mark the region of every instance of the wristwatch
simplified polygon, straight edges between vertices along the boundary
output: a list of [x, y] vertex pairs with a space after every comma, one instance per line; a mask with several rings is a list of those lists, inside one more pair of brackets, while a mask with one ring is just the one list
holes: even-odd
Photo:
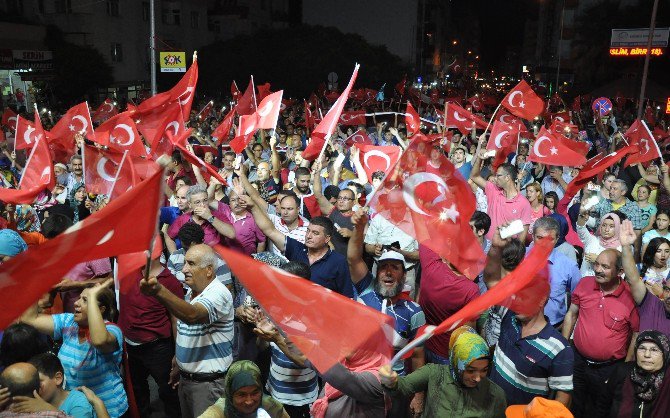
[[207, 220], [211, 225], [216, 218], [215, 217], [215, 216], [211, 215], [213, 216], [210, 216]]

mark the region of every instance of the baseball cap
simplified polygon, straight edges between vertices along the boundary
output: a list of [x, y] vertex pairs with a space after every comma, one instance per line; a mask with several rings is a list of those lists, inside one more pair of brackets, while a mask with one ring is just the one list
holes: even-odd
[[392, 251], [386, 251], [381, 255], [377, 261], [378, 265], [379, 265], [385, 261], [391, 260], [396, 261], [402, 262], [404, 267], [405, 263], [405, 259], [403, 255], [395, 251], [390, 250]]
[[26, 250], [27, 250], [27, 245], [23, 239], [16, 231], [8, 229], [2, 229], [0, 232], [0, 255], [5, 256], [10, 256], [12, 257]]
[[507, 418], [573, 418], [573, 414], [560, 402], [539, 397], [535, 397], [528, 405], [513, 405], [508, 407], [505, 412]]

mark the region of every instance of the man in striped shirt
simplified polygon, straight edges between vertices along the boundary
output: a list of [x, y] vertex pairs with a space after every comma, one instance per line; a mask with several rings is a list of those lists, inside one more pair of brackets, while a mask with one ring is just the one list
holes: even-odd
[[202, 244], [190, 246], [186, 254], [183, 270], [185, 282], [190, 288], [187, 298], [190, 302], [184, 301], [162, 286], [155, 277], [141, 279], [140, 286], [143, 293], [156, 297], [177, 320], [176, 363], [180, 377], [178, 384], [182, 418], [194, 418], [201, 415], [205, 410], [224, 395], [224, 378], [232, 360], [233, 322], [233, 306], [232, 295], [225, 285], [216, 279], [215, 274], [218, 257], [209, 246]]
[[567, 340], [547, 320], [541, 308], [534, 316], [521, 315], [508, 311], [503, 318], [500, 335], [493, 359], [494, 366], [489, 379], [497, 384], [505, 391], [508, 405], [519, 404], [528, 404], [534, 397], [539, 396], [556, 400], [569, 407], [573, 388], [573, 351]]

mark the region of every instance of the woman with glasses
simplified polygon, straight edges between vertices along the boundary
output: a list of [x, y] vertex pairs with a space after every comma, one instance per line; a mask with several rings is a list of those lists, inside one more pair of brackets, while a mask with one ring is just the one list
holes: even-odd
[[670, 416], [670, 376], [668, 376], [668, 368], [670, 357], [670, 341], [667, 336], [658, 331], [648, 330], [640, 333], [635, 343], [634, 361], [619, 364], [607, 381], [606, 389], [598, 400], [595, 418], [635, 417], [650, 418], [658, 418]]

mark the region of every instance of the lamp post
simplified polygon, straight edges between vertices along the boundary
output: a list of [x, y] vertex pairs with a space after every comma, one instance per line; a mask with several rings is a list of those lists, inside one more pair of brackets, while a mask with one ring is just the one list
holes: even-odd
[[637, 115], [637, 119], [641, 119], [643, 110], [643, 103], [645, 94], [648, 72], [653, 36], [655, 27], [656, 17], [658, 6], [658, 0], [655, 0], [653, 5], [648, 37], [646, 54], [644, 63], [642, 79], [638, 107]]

